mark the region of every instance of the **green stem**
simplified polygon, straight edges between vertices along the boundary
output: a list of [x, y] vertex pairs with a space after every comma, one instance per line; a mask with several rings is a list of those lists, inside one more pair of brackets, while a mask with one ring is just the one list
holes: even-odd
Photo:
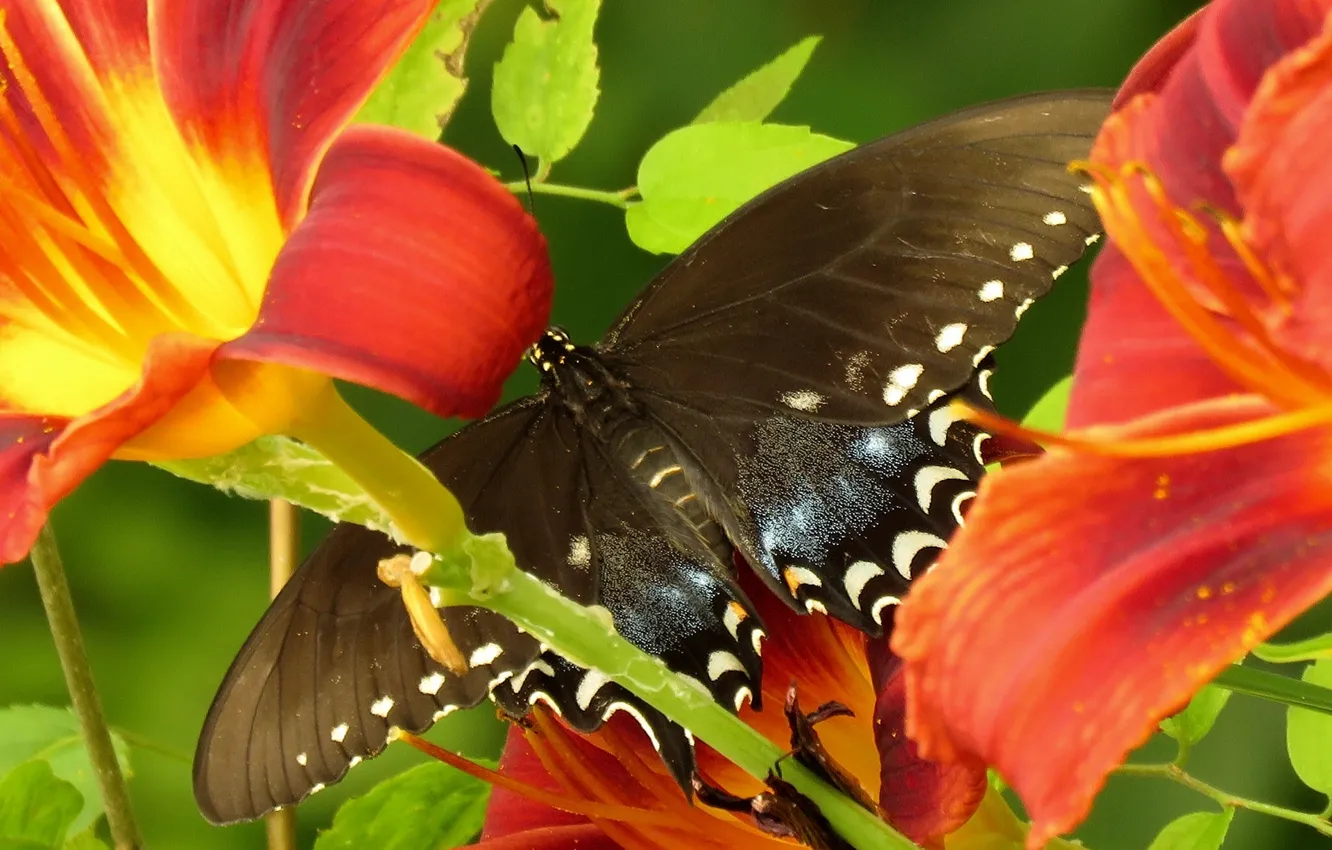
[[366, 422], [344, 401], [330, 381], [326, 388], [290, 427], [290, 434], [304, 441], [338, 467], [380, 507], [392, 522], [391, 536], [418, 548], [433, 552], [454, 552], [467, 534], [462, 510], [456, 499], [418, 460], [402, 451]]
[[[606, 191], [566, 185], [538, 182], [534, 180], [530, 187], [532, 193], [553, 195], [605, 203], [624, 210], [630, 206], [629, 195], [624, 194], [629, 190], [618, 191]], [[515, 194], [522, 195], [528, 191], [528, 185], [522, 181], [515, 181], [505, 184], [506, 188]]]
[[1287, 643], [1266, 643], [1260, 644], [1252, 649], [1252, 654], [1262, 660], [1272, 663], [1287, 663], [1313, 661], [1322, 658], [1332, 657], [1332, 634], [1324, 634], [1306, 640]]
[[1218, 687], [1284, 704], [1332, 714], [1332, 690], [1285, 676], [1238, 665], [1227, 667], [1212, 683]]
[[1302, 812], [1229, 794], [1187, 773], [1174, 764], [1132, 764], [1119, 767], [1116, 771], [1119, 775], [1156, 777], [1173, 781], [1211, 799], [1224, 807], [1243, 809], [1307, 825], [1325, 835], [1332, 836], [1332, 822], [1317, 814]]
[[111, 836], [118, 850], [138, 850], [143, 843], [130, 801], [127, 787], [96, 690], [72, 599], [53, 531], [48, 524], [42, 529], [30, 555], [48, 621], [74, 707], [103, 800]]
[[[468, 592], [474, 602], [500, 613], [577, 665], [600, 671], [632, 691], [757, 779], [763, 779], [784, 754], [783, 750], [716, 703], [709, 692], [697, 682], [672, 673], [660, 660], [643, 652], [615, 633], [609, 613], [602, 607], [588, 608], [568, 600], [539, 580], [518, 569], [501, 535], [484, 535], [466, 540], [460, 553], [439, 558], [422, 579], [445, 590]], [[782, 775], [818, 806], [837, 832], [855, 847], [913, 850], [916, 846], [882, 821], [790, 759], [782, 764]]]

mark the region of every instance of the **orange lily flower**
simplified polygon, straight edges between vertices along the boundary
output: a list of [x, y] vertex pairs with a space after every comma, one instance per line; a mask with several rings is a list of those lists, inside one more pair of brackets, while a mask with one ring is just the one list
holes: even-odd
[[440, 415], [480, 415], [497, 400], [503, 379], [546, 322], [552, 289], [544, 242], [519, 203], [479, 166], [438, 145], [389, 128], [347, 125], [357, 108], [419, 30], [436, 4], [429, 0], [23, 0], [0, 3], [0, 390], [0, 564], [23, 558], [53, 505], [109, 458], [148, 460], [197, 457], [230, 451], [264, 434], [284, 433], [334, 376], [386, 390]]

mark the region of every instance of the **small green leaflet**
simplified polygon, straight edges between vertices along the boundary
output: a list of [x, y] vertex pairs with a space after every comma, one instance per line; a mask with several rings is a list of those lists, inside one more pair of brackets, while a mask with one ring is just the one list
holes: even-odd
[[643, 200], [627, 209], [626, 223], [631, 239], [641, 248], [656, 253], [679, 253], [739, 206], [766, 189], [822, 161], [855, 147], [852, 143], [811, 132], [808, 127], [748, 122], [713, 122], [676, 129], [651, 146], [638, 168], [638, 187]]
[[432, 140], [437, 139], [467, 87], [467, 79], [463, 76], [465, 52], [471, 32], [490, 0], [441, 0], [425, 27], [363, 105], [355, 118], [357, 122], [395, 126]]
[[1195, 695], [1185, 708], [1177, 714], [1162, 721], [1159, 726], [1164, 733], [1179, 742], [1184, 747], [1189, 747], [1199, 742], [1208, 734], [1231, 695], [1231, 691], [1211, 685], [1207, 685]]
[[378, 850], [439, 850], [465, 845], [481, 830], [490, 789], [487, 784], [441, 763], [433, 762], [421, 765], [382, 782], [365, 795], [348, 801], [339, 808], [329, 830], [320, 834], [315, 843], [315, 850], [361, 850], [372, 847]]
[[1029, 428], [1051, 432], [1056, 432], [1063, 429], [1072, 386], [1072, 376], [1070, 375], [1059, 381], [1042, 396], [1023, 419], [1023, 425]]
[[1288, 643], [1264, 643], [1254, 647], [1251, 654], [1265, 661], [1273, 663], [1290, 663], [1332, 658], [1332, 632], [1304, 640]]
[[1197, 812], [1185, 815], [1166, 825], [1151, 843], [1149, 850], [1217, 850], [1222, 846], [1235, 811], [1229, 808], [1219, 813]]
[[599, 94], [599, 71], [593, 33], [600, 0], [546, 0], [546, 7], [554, 17], [544, 21], [532, 7], [524, 8], [518, 19], [512, 41], [495, 67], [492, 89], [492, 114], [503, 139], [540, 161], [539, 173], [567, 155], [579, 142], [590, 123]]
[[[33, 705], [0, 708], [0, 779], [4, 778], [20, 764], [33, 759], [39, 759], [49, 764], [56, 777], [71, 784], [81, 797], [82, 804], [69, 832], [78, 833], [88, 828], [103, 812], [100, 793], [76, 719], [68, 709]], [[123, 771], [130, 775], [129, 748], [125, 742], [113, 734], [113, 740]]]
[[35, 759], [14, 766], [0, 782], [0, 848], [62, 848], [73, 823], [84, 804], [83, 798], [73, 785], [55, 776], [47, 761]]
[[[1326, 795], [1332, 796], [1332, 716], [1302, 708], [1292, 707], [1287, 710], [1287, 748], [1291, 763], [1300, 779], [1308, 786]], [[1306, 667], [1301, 678], [1304, 682], [1324, 687], [1332, 687], [1332, 659], [1322, 659]]]
[[754, 71], [716, 97], [691, 123], [698, 124], [716, 121], [763, 121], [784, 99], [806, 66], [815, 48], [821, 40], [821, 36], [810, 36], [800, 41], [773, 60]]

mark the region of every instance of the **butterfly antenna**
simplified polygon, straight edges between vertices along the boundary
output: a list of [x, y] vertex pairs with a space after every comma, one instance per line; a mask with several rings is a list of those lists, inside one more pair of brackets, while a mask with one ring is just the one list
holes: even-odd
[[528, 159], [516, 143], [512, 147], [520, 162], [524, 175], [528, 196], [528, 205], [529, 213], [534, 215], [534, 194], [532, 188], [531, 174]]

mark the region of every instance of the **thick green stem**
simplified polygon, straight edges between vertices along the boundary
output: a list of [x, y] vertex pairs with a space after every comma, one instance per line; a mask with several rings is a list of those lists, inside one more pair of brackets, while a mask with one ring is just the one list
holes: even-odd
[[[643, 652], [618, 635], [605, 608], [586, 608], [561, 596], [548, 586], [518, 569], [501, 535], [486, 535], [466, 540], [460, 552], [441, 556], [423, 578], [426, 582], [451, 591], [469, 593], [475, 603], [497, 611], [577, 665], [598, 670], [626, 687], [750, 774], [763, 780], [785, 752], [718, 704], [700, 683], [674, 674], [658, 659]], [[782, 764], [782, 776], [815, 803], [840, 835], [855, 847], [913, 850], [916, 846], [881, 820], [789, 759]]]
[[118, 850], [136, 850], [142, 846], [142, 840], [130, 801], [127, 787], [95, 687], [89, 663], [54, 534], [49, 525], [42, 529], [30, 555], [47, 618], [76, 714], [103, 800], [111, 836]]
[[1231, 665], [1211, 682], [1218, 687], [1284, 704], [1332, 714], [1332, 690], [1289, 677], [1239, 665]]

